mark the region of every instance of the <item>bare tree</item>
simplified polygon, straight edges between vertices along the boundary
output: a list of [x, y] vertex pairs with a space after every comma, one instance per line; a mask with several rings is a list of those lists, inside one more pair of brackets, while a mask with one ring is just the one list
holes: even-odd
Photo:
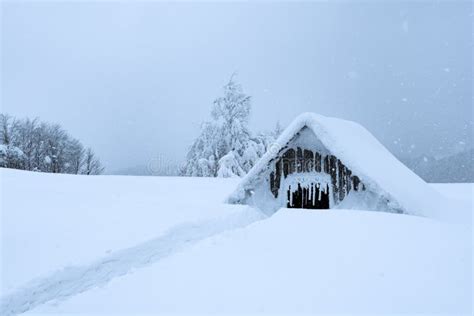
[[11, 142], [12, 135], [14, 126], [16, 124], [12, 117], [6, 114], [0, 114], [0, 131], [1, 143], [5, 145], [9, 145]]
[[101, 174], [104, 170], [100, 162], [95, 156], [95, 155], [91, 148], [87, 148], [86, 152], [85, 150], [85, 155], [82, 172], [80, 173], [87, 175], [96, 175]]
[[70, 139], [65, 152], [65, 158], [67, 162], [66, 166], [66, 173], [79, 174], [84, 163], [85, 151], [83, 145], [79, 141], [75, 139]]

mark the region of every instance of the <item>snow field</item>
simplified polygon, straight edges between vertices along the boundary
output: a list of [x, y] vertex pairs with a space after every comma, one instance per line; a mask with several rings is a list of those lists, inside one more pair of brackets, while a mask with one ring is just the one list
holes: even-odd
[[[142, 314], [178, 313], [183, 314], [233, 314], [376, 313], [421, 313], [470, 314], [472, 299], [472, 184], [454, 184], [430, 185], [452, 201], [451, 206], [443, 211], [445, 221], [413, 216], [351, 210], [312, 211], [283, 209], [268, 219], [244, 206], [223, 204], [224, 199], [237, 185], [238, 179], [182, 178], [99, 176], [92, 177], [42, 174], [0, 169], [1, 185], [2, 290], [0, 314], [89, 314], [119, 313]], [[449, 221], [461, 214], [466, 221]]]

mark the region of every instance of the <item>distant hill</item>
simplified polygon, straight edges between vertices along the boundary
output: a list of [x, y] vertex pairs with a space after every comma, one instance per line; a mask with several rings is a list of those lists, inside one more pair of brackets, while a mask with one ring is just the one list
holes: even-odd
[[153, 162], [147, 165], [139, 165], [132, 167], [124, 168], [112, 171], [107, 174], [116, 175], [121, 175], [142, 176], [177, 176], [179, 171], [177, 164], [173, 164], [169, 163], [162, 165], [158, 163], [153, 163]]
[[146, 165], [139, 165], [141, 166], [136, 166], [132, 167], [124, 168], [108, 172], [108, 174], [117, 175], [124, 175], [143, 176], [151, 176], [153, 175], [147, 167]]
[[440, 183], [454, 183], [465, 182], [474, 183], [474, 170], [473, 165], [474, 149], [470, 149], [450, 156], [438, 159], [430, 156], [423, 156], [415, 158], [401, 158], [401, 161], [427, 182]]

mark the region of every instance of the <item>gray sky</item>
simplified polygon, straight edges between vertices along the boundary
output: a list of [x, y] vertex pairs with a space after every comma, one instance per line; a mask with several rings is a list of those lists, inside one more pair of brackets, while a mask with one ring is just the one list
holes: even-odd
[[19, 2], [2, 2], [1, 31], [1, 100], [2, 111], [18, 117], [39, 117], [43, 120], [59, 123], [74, 136], [96, 151], [109, 171], [142, 164], [159, 155], [169, 159], [182, 159], [198, 132], [200, 122], [208, 118], [212, 102], [221, 92], [221, 88], [235, 70], [246, 92], [254, 97], [250, 128], [255, 131], [272, 129], [278, 119], [285, 126], [300, 112], [309, 111], [354, 120], [362, 124], [397, 155], [426, 153], [441, 154], [472, 145], [472, 88], [473, 10], [470, 1], [436, 2], [432, 1], [305, 3], [236, 3], [84, 2]]

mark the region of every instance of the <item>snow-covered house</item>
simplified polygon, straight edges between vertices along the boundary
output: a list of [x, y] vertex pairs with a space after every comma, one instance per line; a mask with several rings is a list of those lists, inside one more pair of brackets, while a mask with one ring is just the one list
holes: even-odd
[[228, 203], [249, 204], [268, 212], [273, 212], [283, 207], [318, 209], [347, 208], [427, 215], [439, 206], [439, 194], [399, 161], [363, 127], [356, 123], [339, 119], [326, 117], [311, 113], [304, 113], [296, 118], [280, 136], [272, 147], [249, 172], [228, 199]]

